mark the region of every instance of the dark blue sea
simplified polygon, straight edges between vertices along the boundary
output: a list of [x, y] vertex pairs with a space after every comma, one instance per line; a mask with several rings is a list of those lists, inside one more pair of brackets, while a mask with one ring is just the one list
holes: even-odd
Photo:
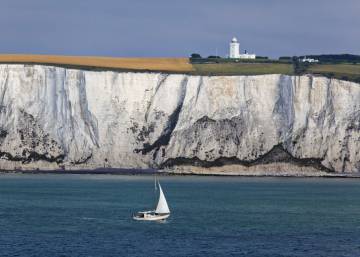
[[160, 180], [172, 213], [168, 221], [164, 223], [135, 222], [131, 219], [132, 212], [153, 207], [154, 203], [153, 176], [87, 175], [16, 175], [2, 174], [0, 178], [0, 256], [49, 257], [66, 256], [85, 257], [118, 256], [305, 256], [330, 257], [351, 256], [360, 257], [360, 179], [292, 178], [201, 177], [197, 176], [163, 176]]

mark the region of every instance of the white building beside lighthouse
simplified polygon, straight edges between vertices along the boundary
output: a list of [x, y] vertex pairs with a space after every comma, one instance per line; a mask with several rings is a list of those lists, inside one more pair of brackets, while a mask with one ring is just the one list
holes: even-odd
[[240, 45], [235, 36], [231, 41], [230, 44], [229, 54], [229, 58], [234, 59], [256, 59], [256, 55], [254, 54], [249, 54], [245, 52], [244, 54], [240, 54]]

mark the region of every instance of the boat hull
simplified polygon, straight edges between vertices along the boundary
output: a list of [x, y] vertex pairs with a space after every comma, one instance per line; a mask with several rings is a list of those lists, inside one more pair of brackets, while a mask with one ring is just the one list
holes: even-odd
[[138, 216], [134, 215], [133, 218], [134, 220], [141, 221], [158, 221], [167, 219], [170, 215], [171, 214], [165, 214], [161, 215], [155, 214], [156, 215], [150, 214], [143, 216]]

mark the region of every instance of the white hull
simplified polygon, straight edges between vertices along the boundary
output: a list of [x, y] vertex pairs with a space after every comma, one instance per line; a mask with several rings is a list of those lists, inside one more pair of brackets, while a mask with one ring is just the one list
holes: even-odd
[[135, 220], [142, 221], [156, 221], [163, 220], [167, 219], [170, 215], [171, 214], [157, 215], [150, 214], [146, 215], [142, 217], [137, 216], [133, 216], [134, 221]]

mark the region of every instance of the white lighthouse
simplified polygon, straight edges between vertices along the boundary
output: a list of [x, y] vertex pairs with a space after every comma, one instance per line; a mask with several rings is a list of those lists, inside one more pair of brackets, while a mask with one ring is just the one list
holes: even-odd
[[230, 51], [229, 58], [235, 58], [233, 59], [240, 58], [240, 45], [237, 40], [235, 36], [231, 41], [230, 44]]
[[256, 54], [250, 54], [245, 51], [245, 53], [244, 54], [240, 54], [240, 45], [235, 36], [231, 41], [230, 44], [229, 58], [234, 59], [256, 59]]

